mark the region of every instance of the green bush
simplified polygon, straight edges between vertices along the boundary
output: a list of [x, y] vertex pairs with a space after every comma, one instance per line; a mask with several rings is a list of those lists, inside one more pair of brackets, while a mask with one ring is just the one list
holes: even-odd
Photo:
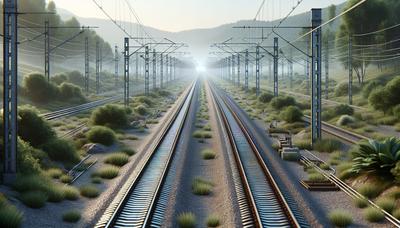
[[102, 107], [98, 108], [92, 113], [91, 118], [91, 122], [95, 125], [110, 127], [115, 128], [122, 128], [127, 126], [128, 124], [128, 118], [127, 111], [123, 106], [115, 105], [107, 105]]
[[342, 145], [343, 144], [339, 141], [334, 139], [324, 139], [317, 141], [314, 145], [314, 149], [320, 152], [324, 152], [331, 153], [340, 149], [341, 149]]
[[296, 104], [295, 98], [287, 96], [281, 96], [279, 97], [274, 97], [271, 101], [270, 103], [272, 108], [274, 108], [276, 110], [280, 110], [284, 108], [285, 107], [291, 106], [295, 106]]
[[49, 80], [57, 85], [59, 85], [63, 83], [63, 82], [67, 82], [68, 79], [66, 75], [64, 74], [59, 74], [57, 75], [56, 75], [50, 78], [51, 79]]
[[[348, 83], [346, 82], [345, 82], [338, 84], [335, 88], [334, 95], [337, 97], [344, 96], [348, 95]], [[359, 92], [360, 90], [359, 86], [353, 84], [352, 89], [353, 94], [355, 94]]]
[[354, 109], [348, 105], [344, 104], [340, 104], [340, 105], [335, 106], [333, 110], [336, 115], [350, 115], [350, 116], [354, 114]]
[[39, 191], [28, 191], [23, 193], [22, 193], [19, 198], [20, 198], [21, 202], [25, 204], [27, 206], [33, 208], [40, 208], [44, 207], [48, 198], [48, 197], [46, 194], [46, 193]]
[[356, 173], [372, 171], [390, 175], [391, 168], [394, 168], [397, 162], [400, 161], [400, 141], [393, 137], [380, 141], [371, 140], [366, 142], [359, 143], [359, 149], [352, 153], [353, 159], [353, 171]]
[[328, 215], [328, 217], [330, 221], [332, 224], [333, 225], [337, 227], [345, 227], [350, 226], [353, 222], [353, 220], [349, 212], [344, 211], [340, 209], [338, 209], [331, 211]]
[[326, 177], [319, 173], [311, 173], [310, 175], [309, 173], [308, 179], [309, 181], [316, 182], [322, 182], [327, 180]]
[[16, 180], [14, 181], [12, 185], [13, 189], [19, 192], [34, 191], [45, 191], [47, 187], [48, 186], [52, 184], [51, 180], [42, 176], [38, 175], [18, 175]]
[[50, 141], [43, 145], [43, 149], [48, 155], [52, 160], [63, 162], [67, 162], [74, 163], [80, 161], [80, 157], [77, 150], [75, 148], [73, 144], [68, 141], [61, 139], [54, 139]]
[[114, 132], [114, 131], [109, 128], [101, 126], [94, 126], [96, 127], [92, 127], [87, 133], [87, 137], [90, 142], [104, 144], [102, 145], [111, 146], [116, 140], [116, 136]]
[[372, 222], [380, 222], [384, 220], [385, 216], [383, 212], [382, 213], [379, 209], [372, 207], [370, 207], [364, 210], [364, 215], [367, 221]]
[[145, 96], [140, 96], [136, 98], [136, 101], [142, 104], [144, 104], [148, 106], [152, 106], [153, 105], [153, 101], [149, 98]]
[[396, 219], [400, 219], [400, 209], [397, 209], [393, 211], [393, 215]]
[[98, 188], [96, 186], [92, 185], [85, 185], [81, 187], [80, 188], [80, 192], [82, 196], [89, 198], [97, 198], [95, 197], [99, 196], [100, 192]]
[[47, 175], [52, 178], [57, 179], [59, 179], [63, 174], [62, 170], [61, 170], [57, 168], [52, 168], [47, 170], [46, 171], [46, 175]]
[[136, 151], [132, 149], [128, 148], [122, 148], [121, 151], [122, 152], [128, 155], [128, 156], [132, 156], [132, 155], [136, 154]]
[[16, 228], [20, 227], [23, 219], [23, 215], [16, 207], [11, 205], [7, 203], [3, 204], [2, 204], [0, 208], [0, 227], [9, 228]]
[[137, 106], [135, 109], [134, 107], [134, 111], [138, 114], [143, 116], [147, 114], [148, 114], [149, 111], [148, 110], [144, 105], [141, 105]]
[[22, 141], [24, 140], [18, 140], [18, 151], [17, 162], [19, 169], [19, 173], [26, 174], [37, 174], [41, 172], [41, 168], [39, 158], [34, 157], [34, 155], [39, 153], [39, 150], [35, 149], [28, 144], [29, 143]]
[[390, 81], [385, 87], [381, 88], [377, 88], [372, 91], [368, 99], [371, 106], [378, 110], [380, 110], [386, 112], [392, 109], [395, 105], [400, 104], [400, 77], [396, 77]]
[[81, 88], [73, 84], [64, 82], [60, 85], [59, 90], [59, 96], [61, 100], [66, 101], [72, 100], [78, 102], [84, 102], [85, 100], [85, 98], [82, 92]]
[[46, 78], [41, 74], [35, 73], [34, 73], [25, 77], [23, 81], [23, 88], [27, 95], [32, 101], [40, 103], [45, 103], [57, 97], [58, 97], [58, 90], [57, 86], [52, 83], [48, 83]]
[[66, 174], [67, 175], [63, 175], [60, 177], [60, 181], [63, 183], [67, 184], [71, 183], [73, 179], [72, 178], [71, 176]]
[[354, 201], [355, 205], [359, 208], [366, 208], [368, 205], [368, 201], [366, 199], [362, 198], [358, 198], [354, 199]]
[[63, 219], [63, 221], [71, 223], [75, 223], [79, 221], [81, 217], [80, 213], [79, 211], [71, 210], [73, 211], [68, 211], [64, 213], [62, 217]]
[[29, 142], [31, 146], [37, 147], [55, 138], [56, 134], [49, 124], [43, 118], [39, 116], [36, 110], [27, 108], [20, 108], [18, 112], [18, 134], [22, 140]]
[[346, 126], [355, 122], [355, 119], [351, 116], [347, 115], [343, 115], [338, 119], [337, 124], [337, 125], [342, 126]]
[[129, 162], [129, 156], [127, 154], [123, 153], [113, 153], [115, 154], [108, 155], [105, 159], [104, 161], [105, 163], [117, 166], [122, 166]]
[[382, 84], [378, 81], [376, 80], [372, 80], [370, 81], [366, 84], [364, 85], [362, 89], [362, 93], [364, 98], [368, 99], [369, 96], [372, 91], [378, 87], [382, 86], [380, 85]]
[[298, 107], [294, 106], [290, 106], [286, 108], [285, 109], [282, 113], [282, 119], [289, 123], [292, 123], [302, 121], [303, 114], [301, 110]]
[[268, 103], [275, 97], [271, 94], [269, 93], [265, 93], [265, 92], [261, 94], [258, 98], [259, 101], [263, 103]]
[[185, 212], [187, 213], [182, 213], [178, 216], [177, 221], [180, 228], [192, 228], [196, 227], [196, 218], [194, 214], [190, 212]]
[[99, 177], [93, 177], [91, 182], [94, 184], [101, 184], [102, 183], [102, 179]]
[[392, 110], [392, 114], [398, 119], [396, 120], [400, 120], [400, 105], [395, 105], [397, 106], [394, 106]]

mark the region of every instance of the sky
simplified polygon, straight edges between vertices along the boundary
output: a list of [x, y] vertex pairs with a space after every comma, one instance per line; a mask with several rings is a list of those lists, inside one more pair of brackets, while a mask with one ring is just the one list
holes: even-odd
[[[208, 28], [218, 26], [222, 24], [235, 22], [239, 20], [254, 18], [263, 0], [97, 0], [108, 13], [118, 20], [131, 21], [136, 22], [134, 18], [130, 13], [125, 1], [129, 1], [144, 25], [154, 27], [162, 30], [174, 32], [198, 28]], [[92, 0], [54, 0], [57, 7], [65, 9], [80, 17], [107, 18], [97, 7]], [[298, 0], [266, 0], [263, 10], [260, 13], [260, 19], [267, 20], [282, 18], [295, 6]], [[293, 13], [296, 14], [308, 11], [312, 8], [325, 7], [331, 4], [339, 4], [347, 0], [303, 0]]]

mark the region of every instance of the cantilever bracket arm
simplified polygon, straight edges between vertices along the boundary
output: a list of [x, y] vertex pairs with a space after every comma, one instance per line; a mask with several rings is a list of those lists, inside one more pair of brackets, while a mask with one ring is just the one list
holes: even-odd
[[309, 55], [299, 48], [291, 43], [291, 42], [286, 39], [272, 29], [272, 32], [277, 35], [277, 36], [283, 40], [291, 46], [293, 47], [300, 52], [309, 58], [313, 57]]

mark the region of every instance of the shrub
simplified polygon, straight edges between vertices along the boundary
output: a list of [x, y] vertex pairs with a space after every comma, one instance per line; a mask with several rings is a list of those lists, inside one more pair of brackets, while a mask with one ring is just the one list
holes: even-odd
[[393, 211], [393, 215], [396, 219], [400, 219], [400, 209], [397, 209]]
[[63, 219], [63, 221], [71, 223], [75, 223], [79, 221], [81, 217], [80, 213], [81, 212], [77, 211], [72, 210], [72, 211], [65, 212], [62, 217]]
[[362, 198], [355, 198], [354, 201], [355, 205], [359, 208], [364, 208], [368, 206], [368, 201], [366, 199]]
[[296, 140], [294, 143], [294, 145], [300, 149], [311, 150], [312, 150], [312, 146], [310, 142], [310, 140]]
[[393, 168], [400, 159], [400, 141], [393, 137], [381, 141], [369, 140], [368, 142], [364, 142], [360, 143], [358, 149], [352, 153], [354, 166], [352, 170], [356, 173], [359, 173], [363, 171], [372, 171], [379, 172], [385, 174], [390, 174], [391, 169]]
[[[37, 174], [41, 172], [41, 168], [39, 163], [39, 159], [34, 157], [34, 155], [40, 153], [39, 150], [35, 149], [28, 144], [29, 143], [22, 141], [24, 140], [18, 140], [18, 153], [17, 160], [19, 169], [19, 173], [32, 175], [33, 174]], [[45, 159], [43, 157], [43, 163]]]
[[125, 148], [121, 149], [121, 151], [129, 156], [131, 156], [137, 153], [136, 152], [136, 151], [132, 149], [128, 148]]
[[194, 194], [199, 195], [208, 195], [211, 193], [213, 185], [212, 183], [201, 178], [195, 178], [192, 184], [192, 189]]
[[346, 115], [342, 115], [337, 122], [337, 125], [342, 126], [346, 126], [355, 122], [355, 120], [352, 116]]
[[124, 153], [115, 153], [106, 157], [104, 162], [107, 164], [115, 165], [116, 166], [120, 166], [120, 167], [126, 164], [129, 160], [129, 156]]
[[7, 203], [3, 205], [1, 205], [0, 210], [0, 227], [15, 228], [20, 227], [23, 219], [23, 214], [14, 206], [10, 205]]
[[216, 227], [220, 226], [221, 222], [220, 224], [220, 220], [218, 216], [214, 215], [211, 215], [207, 217], [207, 219], [206, 223], [207, 227]]
[[363, 86], [362, 93], [364, 98], [368, 99], [369, 96], [372, 91], [378, 87], [382, 86], [381, 85], [378, 80], [371, 80], [373, 81], [369, 81], [366, 85]]
[[270, 103], [273, 108], [277, 110], [280, 110], [285, 107], [291, 106], [295, 106], [296, 104], [296, 102], [294, 98], [292, 97], [285, 97], [280, 96], [282, 97], [274, 97], [271, 101]]
[[79, 192], [75, 187], [69, 186], [64, 186], [63, 190], [64, 190], [65, 199], [73, 201], [78, 199], [79, 197]]
[[72, 182], [72, 177], [69, 175], [63, 175], [60, 177], [60, 181], [63, 183], [67, 184]]
[[137, 106], [135, 109], [134, 107], [134, 111], [138, 114], [143, 116], [147, 114], [148, 114], [149, 111], [148, 110], [144, 105], [141, 105]]
[[364, 215], [366, 219], [370, 222], [380, 222], [384, 220], [385, 216], [383, 212], [382, 213], [379, 209], [372, 207], [370, 207], [364, 210]]
[[43, 150], [47, 153], [50, 158], [56, 161], [65, 162], [69, 162], [74, 163], [79, 161], [80, 157], [77, 151], [73, 145], [68, 141], [61, 139], [54, 139], [50, 141], [43, 145]]
[[107, 165], [109, 166], [102, 167], [96, 172], [98, 175], [100, 177], [104, 179], [112, 179], [118, 176], [119, 172], [119, 168], [115, 166]]
[[396, 203], [393, 199], [384, 197], [385, 198], [381, 198], [377, 200], [376, 204], [381, 208], [387, 212], [390, 213], [394, 212], [393, 211], [396, 207]]
[[357, 189], [359, 193], [366, 197], [370, 199], [377, 197], [380, 193], [380, 189], [376, 186], [372, 184], [368, 183], [366, 183], [362, 185]]
[[264, 93], [266, 92], [262, 93], [259, 97], [258, 100], [263, 103], [269, 103], [274, 97], [272, 94], [268, 93]]
[[60, 99], [65, 101], [72, 100], [79, 102], [81, 102], [85, 101], [84, 94], [83, 96], [81, 88], [73, 84], [64, 82], [60, 85], [59, 90], [59, 95]]
[[282, 115], [283, 120], [284, 120], [289, 123], [292, 123], [297, 122], [302, 120], [303, 114], [301, 110], [297, 107], [293, 106], [290, 106], [286, 108], [281, 115]]
[[392, 110], [392, 113], [399, 121], [400, 117], [400, 105], [395, 105], [397, 106], [394, 106]]
[[96, 126], [94, 127], [93, 127], [88, 131], [87, 136], [88, 140], [94, 143], [99, 143], [107, 146], [111, 146], [116, 140], [116, 136], [114, 132], [114, 131], [109, 128], [101, 126]]
[[338, 209], [331, 211], [328, 215], [328, 217], [330, 221], [334, 226], [341, 227], [346, 227], [352, 224], [353, 220], [351, 216], [348, 212]]
[[47, 187], [46, 193], [48, 197], [48, 201], [51, 202], [59, 202], [63, 201], [65, 197], [65, 193], [63, 188], [57, 185], [51, 185]]
[[39, 175], [18, 175], [17, 178], [12, 185], [13, 189], [19, 192], [34, 191], [45, 191], [47, 187], [47, 186], [52, 184], [50, 180]]
[[52, 178], [57, 179], [58, 179], [62, 176], [63, 172], [59, 169], [55, 168], [50, 168], [52, 169], [48, 169], [46, 172], [46, 176], [47, 175]]
[[190, 212], [185, 212], [180, 214], [177, 219], [179, 227], [182, 228], [194, 228], [196, 225], [196, 218], [194, 214]]
[[22, 202], [27, 206], [33, 208], [39, 208], [44, 207], [48, 198], [48, 197], [45, 192], [39, 191], [29, 191], [21, 194], [19, 198], [20, 198], [21, 202]]
[[94, 184], [101, 184], [102, 183], [102, 179], [99, 177], [93, 177], [91, 182]]
[[30, 143], [30, 145], [36, 147], [45, 143], [55, 138], [56, 135], [54, 131], [51, 127], [43, 118], [39, 116], [36, 110], [27, 108], [20, 108], [18, 112], [18, 134], [21, 138], [21, 139]]
[[57, 86], [52, 83], [48, 83], [44, 76], [42, 74], [34, 73], [25, 77], [23, 81], [23, 86], [24, 90], [30, 99], [35, 102], [41, 103], [45, 103], [54, 98], [58, 96], [58, 90]]
[[385, 87], [381, 88], [377, 88], [372, 91], [369, 97], [369, 102], [375, 109], [380, 110], [385, 112], [389, 111], [392, 107], [400, 103], [400, 77], [396, 77], [390, 81]]
[[353, 115], [354, 113], [354, 109], [348, 105], [346, 104], [341, 104], [336, 106], [335, 106], [333, 110], [336, 115]]
[[115, 128], [120, 128], [124, 127], [128, 125], [128, 118], [126, 109], [122, 106], [116, 105], [107, 105], [102, 107], [98, 108], [92, 113], [91, 118], [91, 122], [95, 125], [105, 126]]
[[140, 96], [136, 98], [137, 102], [148, 105], [148, 106], [152, 106], [153, 105], [153, 101], [149, 98], [145, 96]]
[[92, 185], [85, 185], [80, 188], [80, 194], [85, 197], [90, 198], [96, 198], [100, 193], [100, 192], [96, 186]]
[[[347, 82], [343, 82], [343, 83], [338, 84], [335, 88], [334, 94], [336, 97], [345, 96], [348, 94], [348, 84]], [[360, 89], [357, 85], [353, 84], [352, 90], [353, 94], [359, 93]]]
[[320, 152], [326, 152], [331, 153], [335, 151], [340, 149], [342, 147], [342, 143], [340, 141], [333, 139], [324, 139], [317, 141], [314, 145], [314, 149]]
[[206, 149], [201, 152], [202, 154], [203, 159], [206, 160], [210, 160], [215, 158], [216, 156], [215, 152], [209, 149]]
[[62, 83], [67, 81], [68, 79], [66, 75], [64, 74], [60, 74], [56, 75], [50, 78], [50, 81], [56, 84], [56, 85], [60, 85]]

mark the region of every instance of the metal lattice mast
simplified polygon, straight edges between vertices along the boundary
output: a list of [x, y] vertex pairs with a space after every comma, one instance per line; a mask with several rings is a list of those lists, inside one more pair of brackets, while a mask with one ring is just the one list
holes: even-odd
[[271, 60], [271, 58], [269, 58], [268, 61], [268, 66], [269, 76], [269, 80], [270, 82], [273, 81], [272, 65], [273, 64]]
[[169, 65], [170, 69], [170, 81], [174, 80], [173, 79], [173, 73], [172, 75], [173, 71], [173, 58], [174, 57], [170, 56], [170, 62], [169, 60], [170, 67]]
[[163, 76], [164, 72], [164, 57], [162, 52], [160, 55], [160, 88], [162, 89], [164, 87], [163, 85], [164, 81], [163, 83], [164, 78], [163, 80], [164, 74]]
[[156, 66], [157, 68], [156, 63], [156, 51], [157, 50], [153, 49], [153, 56], [152, 63], [153, 71], [152, 78], [153, 90], [157, 89], [156, 88]]
[[115, 86], [117, 89], [118, 85], [118, 81], [119, 67], [119, 59], [118, 46], [115, 46], [115, 60], [114, 58], [115, 64]]
[[173, 58], [173, 80], [176, 80], [177, 79], [176, 74], [176, 67], [177, 59], [175, 58]]
[[294, 50], [290, 49], [290, 59], [288, 63], [289, 69], [289, 75], [290, 85], [290, 89], [294, 88], [293, 87], [293, 51]]
[[45, 33], [44, 31], [45, 39], [45, 59], [45, 77], [49, 83], [50, 81], [50, 33], [49, 22], [47, 19], [45, 22]]
[[279, 58], [278, 43], [278, 38], [276, 37], [274, 37], [274, 54], [273, 59], [274, 57], [273, 69], [274, 91], [274, 95], [276, 98], [279, 94], [278, 88], [279, 90], [278, 83], [278, 62]]
[[88, 37], [85, 37], [85, 90], [87, 96], [89, 93], [89, 44]]
[[232, 83], [235, 84], [235, 66], [236, 68], [235, 64], [236, 66], [235, 62], [235, 58], [236, 59], [234, 55], [233, 54], [231, 58], [232, 64], [232, 70], [231, 68], [232, 72]]
[[307, 95], [310, 95], [310, 40], [308, 37], [306, 43], [307, 50], [306, 51], [307, 55], [306, 59], [307, 57], [306, 66], [306, 91]]
[[136, 62], [135, 69], [135, 77], [136, 81], [138, 81], [139, 73], [139, 54], [137, 51], [136, 55], [135, 64]]
[[129, 64], [130, 60], [129, 47], [129, 38], [126, 37], [124, 40], [124, 104], [127, 108], [129, 105]]
[[245, 90], [247, 93], [248, 89], [248, 85], [249, 73], [249, 52], [250, 51], [246, 50], [245, 55]]
[[4, 183], [11, 183], [16, 179], [17, 165], [17, 89], [18, 85], [17, 58], [18, 51], [17, 46], [18, 41], [17, 36], [17, 0], [3, 0], [3, 20], [4, 24], [3, 29], [4, 40], [3, 45], [3, 64], [4, 68], [3, 73], [3, 106], [4, 154], [4, 175], [3, 173]]
[[260, 62], [261, 58], [260, 53], [260, 48], [258, 45], [256, 48], [256, 96], [259, 96], [260, 92]]
[[228, 60], [228, 77], [231, 82], [232, 80], [232, 63], [231, 58], [229, 55], [227, 62]]
[[312, 143], [314, 143], [321, 138], [321, 115], [322, 111], [321, 100], [321, 91], [322, 87], [321, 82], [322, 51], [321, 52], [322, 46], [322, 32], [321, 28], [317, 28], [321, 25], [322, 18], [321, 17], [321, 9], [312, 9], [312, 30], [313, 28], [312, 37], [312, 64], [311, 69], [312, 73], [311, 77], [312, 93], [312, 119], [311, 123], [312, 131]]
[[145, 94], [146, 96], [149, 95], [149, 48], [147, 45], [145, 48]]
[[348, 97], [349, 101], [348, 101], [351, 106], [352, 104], [352, 90], [353, 76], [353, 72], [352, 59], [353, 61], [352, 52], [352, 39], [351, 35], [349, 35], [349, 39], [348, 54], [348, 68], [349, 72], [348, 83]]
[[100, 42], [96, 41], [96, 94], [99, 94], [100, 92], [100, 58], [99, 43]]
[[327, 37], [325, 52], [325, 99], [329, 99], [329, 45], [330, 47], [328, 38]]
[[165, 63], [166, 71], [166, 83], [170, 82], [169, 81], [169, 77], [168, 79], [169, 75], [169, 56], [167, 53], [166, 58], [166, 65]]
[[240, 87], [240, 63], [241, 65], [240, 60], [240, 56], [238, 53], [237, 58], [237, 86]]

